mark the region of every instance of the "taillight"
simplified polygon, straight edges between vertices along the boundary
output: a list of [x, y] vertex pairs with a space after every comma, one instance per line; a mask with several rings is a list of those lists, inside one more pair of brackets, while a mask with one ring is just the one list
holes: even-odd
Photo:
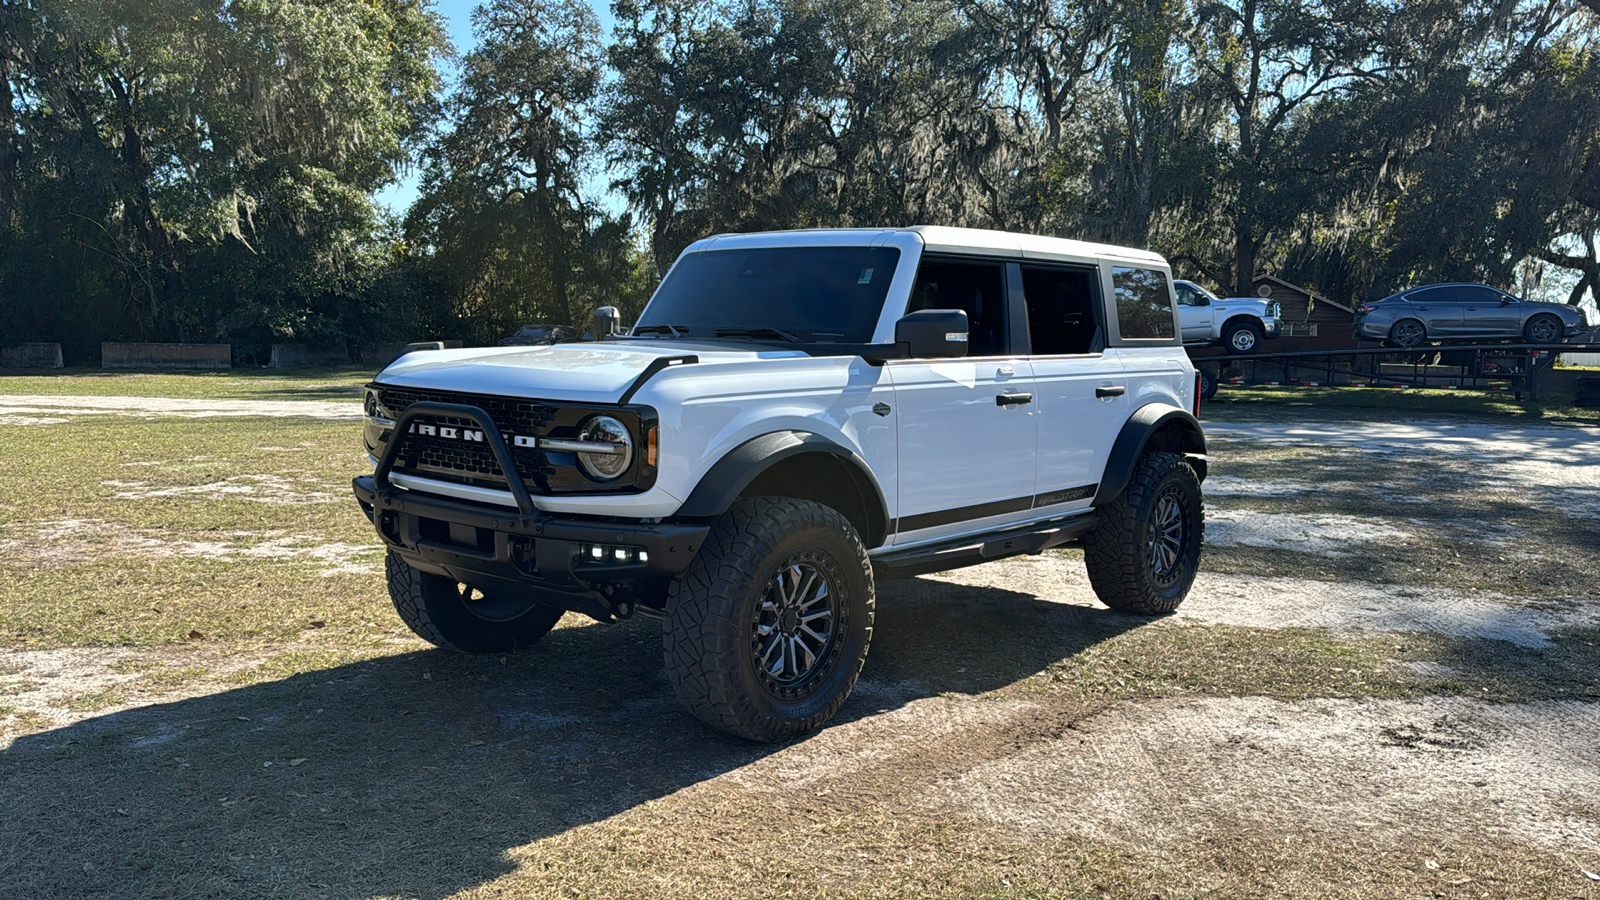
[[1192, 414], [1198, 419], [1202, 387], [1202, 375], [1197, 368], [1195, 375], [1194, 386], [1194, 390], [1192, 402]]

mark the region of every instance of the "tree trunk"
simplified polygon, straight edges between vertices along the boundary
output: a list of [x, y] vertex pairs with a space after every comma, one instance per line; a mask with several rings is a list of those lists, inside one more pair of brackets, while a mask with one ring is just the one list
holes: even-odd
[[1248, 218], [1242, 215], [1236, 223], [1235, 270], [1235, 290], [1233, 296], [1244, 297], [1251, 296], [1253, 289], [1252, 284], [1254, 276], [1259, 246], [1259, 241]]
[[0, 230], [9, 227], [14, 204], [18, 154], [16, 135], [14, 98], [11, 79], [14, 64], [4, 49], [0, 47]]

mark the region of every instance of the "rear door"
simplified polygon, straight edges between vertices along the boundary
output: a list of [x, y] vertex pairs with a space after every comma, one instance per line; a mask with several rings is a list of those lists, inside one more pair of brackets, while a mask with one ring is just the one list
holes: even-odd
[[1122, 365], [1115, 354], [1106, 354], [1106, 327], [1098, 266], [1027, 263], [1013, 267], [1023, 290], [1040, 420], [1037, 487], [1034, 506], [1037, 515], [1086, 508], [1091, 504], [1113, 442], [1127, 416], [1130, 401]]
[[1005, 261], [923, 256], [907, 313], [921, 309], [963, 309], [969, 316], [969, 356], [958, 359], [888, 361], [884, 368], [894, 386], [899, 455], [897, 522], [893, 543], [897, 546], [1005, 526], [1028, 517], [1033, 503], [1038, 426], [1033, 371], [1024, 354], [1016, 352], [1007, 300]]
[[1429, 338], [1460, 337], [1463, 333], [1464, 303], [1454, 285], [1442, 285], [1418, 289], [1406, 295], [1407, 312], [1424, 323]]

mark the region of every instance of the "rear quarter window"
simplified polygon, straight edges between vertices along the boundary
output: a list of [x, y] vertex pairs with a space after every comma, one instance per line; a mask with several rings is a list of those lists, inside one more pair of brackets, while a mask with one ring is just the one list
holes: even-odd
[[1166, 273], [1155, 269], [1117, 266], [1112, 268], [1112, 279], [1120, 338], [1136, 340], [1169, 340], [1175, 337], [1172, 294]]

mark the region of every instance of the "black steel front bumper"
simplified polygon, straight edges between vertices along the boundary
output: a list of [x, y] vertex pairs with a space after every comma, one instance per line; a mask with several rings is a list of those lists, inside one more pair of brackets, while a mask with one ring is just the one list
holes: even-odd
[[711, 526], [692, 523], [655, 523], [555, 515], [538, 511], [521, 480], [514, 475], [507, 481], [519, 508], [512, 511], [400, 488], [388, 479], [410, 420], [418, 414], [472, 419], [481, 427], [504, 472], [516, 473], [506, 443], [488, 414], [473, 406], [416, 402], [399, 417], [373, 474], [353, 479], [353, 492], [387, 547], [416, 568], [489, 591], [509, 592], [536, 602], [580, 612], [606, 621], [623, 613], [618, 606], [639, 596], [628, 587], [647, 579], [674, 576], [688, 568]]

